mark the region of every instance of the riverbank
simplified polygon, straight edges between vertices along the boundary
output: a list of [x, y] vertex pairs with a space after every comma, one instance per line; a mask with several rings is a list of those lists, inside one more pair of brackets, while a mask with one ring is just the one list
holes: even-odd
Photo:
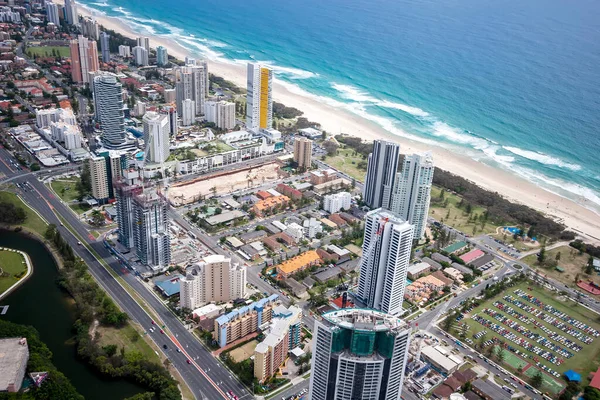
[[[306, 118], [319, 123], [327, 131], [334, 134], [345, 133], [368, 140], [381, 139], [393, 140], [400, 143], [402, 153], [431, 151], [437, 166], [467, 179], [490, 191], [497, 192], [511, 201], [527, 205], [538, 210], [564, 224], [570, 229], [588, 237], [588, 241], [600, 243], [600, 218], [597, 213], [585, 207], [592, 205], [582, 197], [579, 203], [550, 192], [508, 172], [482, 163], [456, 153], [447, 148], [431, 146], [404, 138], [390, 133], [374, 122], [355, 114], [326, 103], [324, 98], [319, 98], [276, 80], [273, 91], [275, 100], [303, 111]], [[209, 61], [209, 68], [212, 73], [231, 81], [242, 88], [246, 86], [246, 73], [244, 65], [213, 61]], [[151, 37], [152, 47], [159, 45], [166, 47], [171, 55], [183, 60], [190, 51], [166, 38], [155, 35]], [[95, 15], [96, 20], [107, 28], [131, 37], [139, 35], [117, 18]], [[79, 10], [82, 15], [91, 15], [90, 10], [80, 5]]]
[[[33, 266], [29, 257], [26, 253], [16, 249], [0, 247], [0, 271], [2, 275], [7, 274], [10, 276], [0, 276], [0, 300], [7, 296], [26, 281], [30, 277], [33, 272]], [[9, 285], [13, 279], [17, 281], [5, 289], [2, 289], [4, 280], [8, 281]], [[25, 264], [24, 271], [21, 264]], [[19, 256], [22, 257], [23, 261], [19, 260]]]

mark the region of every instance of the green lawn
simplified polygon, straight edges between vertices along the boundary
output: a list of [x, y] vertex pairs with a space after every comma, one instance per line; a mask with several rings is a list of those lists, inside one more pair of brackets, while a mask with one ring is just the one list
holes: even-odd
[[31, 54], [33, 56], [52, 56], [53, 50], [56, 52], [57, 50], [60, 57], [66, 57], [64, 58], [70, 57], [70, 51], [69, 47], [63, 46], [39, 46], [35, 47], [28, 47], [26, 51], [27, 55]]
[[101, 347], [110, 344], [115, 344], [119, 348], [124, 347], [128, 351], [136, 351], [141, 353], [148, 359], [155, 362], [160, 363], [160, 361], [154, 350], [150, 346], [140, 335], [131, 324], [133, 322], [130, 322], [121, 328], [100, 326], [96, 329], [100, 336], [99, 343]]
[[[440, 198], [441, 188], [432, 185], [431, 194], [431, 202], [429, 211], [429, 215], [438, 220], [458, 230], [470, 235], [475, 235], [491, 233], [495, 233], [497, 226], [487, 221], [483, 226], [480, 221], [474, 222], [469, 222], [469, 216], [464, 209], [457, 206], [461, 202], [461, 197], [450, 193], [447, 190], [444, 195], [444, 200], [436, 200]], [[477, 206], [473, 206], [471, 211], [473, 215], [482, 215], [487, 209]], [[447, 206], [444, 208], [444, 201], [447, 201]]]
[[45, 233], [47, 225], [37, 214], [23, 203], [17, 196], [17, 195], [11, 192], [0, 192], [0, 201], [8, 202], [12, 203], [16, 206], [21, 207], [25, 210], [27, 216], [25, 222], [17, 225], [23, 226], [42, 235]]
[[[501, 311], [493, 305], [494, 301], [499, 300], [506, 304], [508, 303], [501, 298], [505, 295], [511, 295], [516, 298], [514, 291], [518, 288], [533, 295], [546, 304], [548, 304], [580, 321], [600, 330], [599, 315], [569, 300], [564, 300], [558, 295], [534, 285], [530, 282], [525, 282], [508, 289], [503, 293], [496, 297], [488, 300], [473, 310], [471, 315], [476, 313], [488, 320], [498, 324], [535, 345], [533, 341], [525, 337], [483, 312], [483, 308], [489, 308], [511, 319], [535, 332], [533, 325], [528, 325]], [[584, 377], [588, 376], [589, 372], [597, 370], [600, 365], [600, 338], [596, 338], [590, 345], [583, 344], [568, 334], [533, 316], [528, 315], [548, 328], [582, 345], [583, 349], [579, 353], [569, 349], [566, 349], [575, 355], [559, 366], [551, 363], [540, 357], [540, 362], [561, 374], [570, 369], [574, 370]], [[470, 318], [464, 318], [463, 320], [470, 327], [468, 335], [469, 337], [485, 329], [488, 333], [486, 339], [496, 337], [510, 345], [529, 355], [534, 355], [516, 344], [508, 341], [499, 335]], [[524, 310], [519, 309], [515, 306], [511, 306], [520, 313], [527, 314]], [[518, 375], [516, 368], [509, 368]], [[554, 344], [562, 345], [550, 339]], [[540, 334], [547, 337], [540, 329]], [[547, 349], [541, 345], [536, 346]], [[527, 360], [534, 364], [533, 360]]]
[[78, 193], [76, 188], [76, 184], [79, 180], [76, 178], [69, 179], [64, 179], [56, 180], [52, 181], [51, 186], [55, 193], [59, 195], [62, 200], [68, 203], [72, 201], [77, 199]]
[[[345, 173], [359, 181], [364, 182], [366, 174], [366, 159], [364, 160], [360, 154], [354, 155], [354, 150], [347, 148], [345, 148], [343, 144], [337, 151], [338, 154], [334, 156], [327, 156], [324, 162], [336, 169]], [[365, 168], [359, 168], [358, 165], [364, 161]]]
[[85, 212], [90, 210], [92, 208], [86, 204], [82, 203], [77, 203], [79, 204], [73, 204], [69, 206], [70, 208], [78, 214], [82, 214]]
[[19, 280], [15, 275], [23, 274], [27, 269], [23, 256], [19, 253], [13, 252], [6, 250], [0, 250], [0, 269], [3, 274], [8, 274], [8, 276], [0, 276], [0, 294], [1, 294]]
[[[546, 261], [545, 265], [539, 265], [536, 254], [529, 255], [521, 260], [530, 266], [537, 269], [542, 274], [574, 287], [575, 283], [575, 278], [579, 275], [579, 280], [593, 280], [596, 284], [600, 284], [600, 277], [595, 272], [591, 275], [586, 275], [584, 271], [588, 261], [589, 256], [585, 254], [580, 255], [577, 250], [569, 246], [562, 246], [554, 249], [546, 251]], [[557, 265], [566, 271], [560, 272], [554, 268], [555, 261]], [[560, 252], [560, 259], [556, 261], [556, 255]]]

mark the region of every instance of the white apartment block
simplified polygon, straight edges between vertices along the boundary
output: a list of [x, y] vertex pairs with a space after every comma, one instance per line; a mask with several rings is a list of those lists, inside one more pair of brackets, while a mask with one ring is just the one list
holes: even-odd
[[246, 270], [245, 266], [235, 264], [231, 266], [231, 260], [222, 255], [209, 255], [197, 264], [187, 268], [185, 277], [180, 280], [180, 305], [185, 308], [194, 309], [208, 302], [225, 302], [245, 297], [246, 277]]
[[119, 50], [119, 56], [124, 57], [122, 58], [127, 58], [131, 57], [131, 47], [126, 45], [119, 45], [118, 52]]
[[194, 101], [188, 98], [182, 101], [181, 114], [182, 126], [186, 127], [194, 124], [195, 120], [196, 110], [196, 105]]
[[304, 235], [304, 228], [300, 225], [294, 222], [290, 223], [292, 224], [287, 225], [285, 232], [286, 233], [292, 237], [293, 237], [296, 242], [298, 242], [303, 239]]
[[333, 214], [338, 212], [343, 209], [344, 210], [350, 209], [352, 196], [349, 192], [340, 192], [338, 193], [324, 196], [323, 201], [323, 209], [328, 212]]
[[397, 174], [392, 201], [391, 210], [407, 221], [415, 227], [414, 234], [414, 239], [419, 239], [423, 238], [425, 232], [430, 202], [430, 197], [431, 189], [435, 167], [431, 153], [407, 155], [404, 160], [401, 172]]
[[217, 101], [209, 101], [205, 103], [205, 112], [204, 112], [207, 122], [215, 123], [218, 128], [225, 129], [233, 129], [235, 126], [235, 103], [223, 101], [215, 102]]
[[77, 125], [77, 121], [72, 109], [68, 108], [67, 109], [59, 108], [52, 108], [50, 109], [42, 109], [36, 110], [36, 126], [39, 128], [49, 127], [52, 122], [63, 122], [69, 125]]
[[303, 221], [303, 233], [305, 237], [311, 239], [315, 238], [318, 233], [322, 233], [323, 232], [323, 228], [321, 222], [314, 218], [310, 218]]
[[141, 46], [135, 46], [132, 50], [134, 61], [136, 65], [141, 66], [145, 66], [149, 65], [148, 50]]
[[145, 149], [145, 160], [149, 162], [158, 163], [162, 163], [166, 161], [169, 156], [169, 148], [170, 144], [169, 137], [170, 131], [169, 116], [165, 114], [161, 114], [154, 112], [147, 112], [143, 118], [143, 122]]
[[396, 315], [403, 312], [402, 306], [406, 282], [407, 272], [410, 262], [411, 251], [414, 227], [392, 212], [382, 209], [376, 209], [366, 214], [363, 248], [363, 255], [361, 259], [359, 281], [357, 294], [364, 302], [367, 307], [382, 311], [389, 314]]

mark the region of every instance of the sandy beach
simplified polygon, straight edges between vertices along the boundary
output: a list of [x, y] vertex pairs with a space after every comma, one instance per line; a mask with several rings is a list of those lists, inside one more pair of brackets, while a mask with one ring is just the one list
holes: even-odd
[[[432, 152], [436, 166], [461, 176], [486, 189], [499, 193], [512, 201], [528, 205], [563, 223], [570, 229], [587, 237], [587, 241], [600, 243], [600, 215], [570, 200], [552, 193], [508, 172], [484, 164], [437, 146], [432, 147], [392, 135], [378, 125], [355, 114], [330, 106], [307, 94], [289, 90], [287, 86], [276, 81], [273, 90], [275, 100], [288, 106], [295, 107], [303, 111], [306, 118], [321, 124], [322, 128], [333, 134], [344, 133], [360, 137], [365, 140], [386, 139], [400, 143], [402, 153], [411, 153], [428, 151]], [[211, 61], [208, 62], [210, 72], [233, 82], [243, 88], [246, 84], [246, 72], [244, 66]], [[119, 19], [93, 14], [97, 21], [107, 28], [131, 37], [139, 36]], [[195, 56], [176, 43], [165, 38], [151, 36], [151, 47], [162, 45], [168, 49], [169, 54], [181, 59], [188, 55]], [[79, 4], [79, 13], [83, 15], [91, 15], [90, 10]]]

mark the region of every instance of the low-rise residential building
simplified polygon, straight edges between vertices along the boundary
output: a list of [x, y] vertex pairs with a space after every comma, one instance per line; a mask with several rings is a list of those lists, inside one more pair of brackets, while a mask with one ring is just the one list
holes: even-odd
[[253, 205], [251, 209], [255, 214], [257, 216], [261, 217], [266, 215], [266, 214], [274, 212], [278, 210], [282, 210], [289, 205], [290, 198], [284, 195], [280, 196], [274, 196], [263, 199]]
[[282, 194], [283, 194], [289, 197], [293, 200], [298, 200], [302, 199], [302, 192], [299, 190], [291, 187], [291, 186], [281, 183], [277, 185], [276, 190]]
[[460, 259], [464, 261], [465, 264], [468, 264], [484, 256], [485, 254], [482, 250], [478, 249], [475, 249], [471, 251], [464, 254], [460, 256]]
[[460, 271], [455, 268], [451, 267], [450, 267], [443, 270], [444, 274], [446, 275], [458, 283], [461, 284], [463, 281], [464, 276], [463, 275]]
[[447, 286], [444, 282], [431, 275], [427, 275], [418, 279], [406, 287], [404, 297], [414, 304], [425, 303], [437, 295], [438, 296], [442, 294], [445, 286]]
[[304, 236], [304, 228], [296, 222], [291, 222], [293, 223], [288, 224], [286, 229], [285, 232], [289, 235], [294, 238], [295, 242], [298, 242], [302, 240]]
[[221, 348], [234, 341], [256, 332], [262, 325], [271, 321], [273, 314], [273, 310], [278, 303], [279, 296], [276, 293], [266, 298], [262, 299], [247, 306], [239, 308], [217, 318], [214, 323], [215, 329], [212, 336]]
[[312, 185], [320, 185], [338, 178], [336, 170], [330, 169], [324, 170], [309, 171], [309, 180]]
[[414, 264], [410, 266], [409, 267], [407, 273], [408, 278], [412, 280], [416, 280], [417, 279], [421, 276], [426, 274], [430, 272], [432, 268], [429, 264], [424, 262], [419, 262], [421, 263]]
[[295, 273], [301, 271], [305, 269], [321, 263], [321, 259], [316, 251], [312, 250], [303, 253], [285, 261], [280, 264], [276, 267], [278, 273], [281, 277], [286, 278]]
[[449, 254], [454, 254], [458, 253], [462, 250], [467, 246], [467, 243], [463, 241], [459, 241], [452, 244], [442, 249], [444, 251]]

